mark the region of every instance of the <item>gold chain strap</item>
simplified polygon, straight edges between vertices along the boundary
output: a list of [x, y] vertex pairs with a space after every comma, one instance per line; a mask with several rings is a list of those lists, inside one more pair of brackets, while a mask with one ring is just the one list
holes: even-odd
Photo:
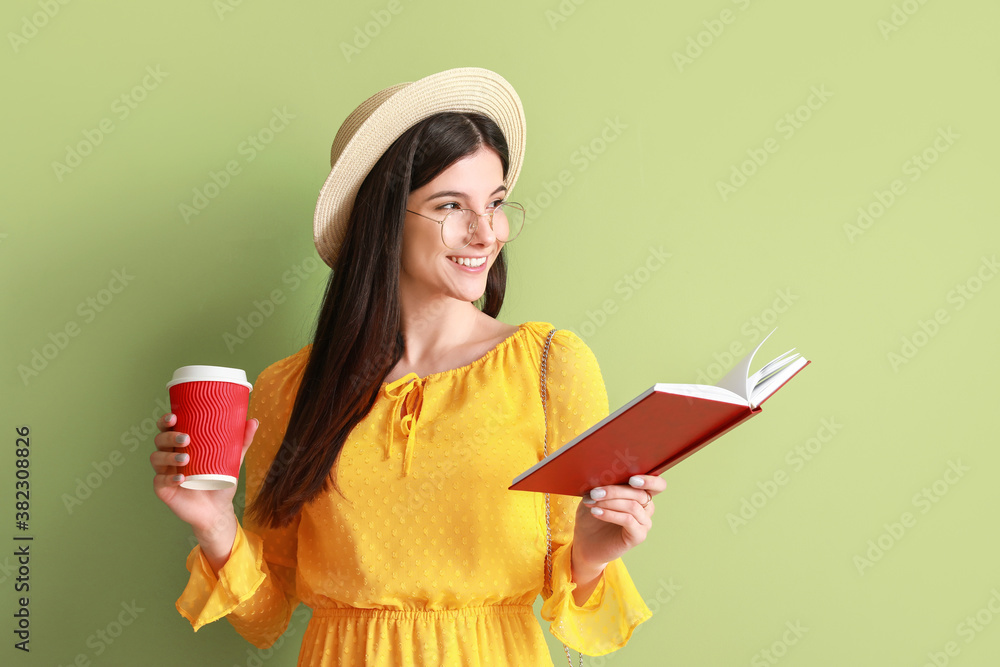
[[[548, 334], [543, 350], [541, 360], [541, 371], [540, 392], [545, 425], [543, 441], [543, 456], [548, 457], [547, 434], [547, 361], [550, 344], [557, 329], [552, 329]], [[547, 544], [545, 563], [545, 580], [544, 589], [551, 595], [552, 577], [552, 556], [551, 535], [550, 494], [545, 493], [546, 538]], [[564, 649], [569, 667], [573, 667], [569, 648], [564, 644]], [[579, 653], [579, 666], [583, 667], [583, 654]]]

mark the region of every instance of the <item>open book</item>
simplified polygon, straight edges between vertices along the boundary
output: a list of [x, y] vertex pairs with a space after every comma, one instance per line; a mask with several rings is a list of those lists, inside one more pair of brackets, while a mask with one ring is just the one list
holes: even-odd
[[792, 349], [766, 364], [754, 374], [748, 374], [753, 357], [770, 334], [715, 385], [679, 384], [656, 384], [549, 456], [514, 479], [510, 489], [573, 495], [583, 495], [596, 486], [626, 483], [630, 476], [637, 474], [659, 475], [738, 425], [761, 411], [761, 405], [782, 386], [810, 362]]

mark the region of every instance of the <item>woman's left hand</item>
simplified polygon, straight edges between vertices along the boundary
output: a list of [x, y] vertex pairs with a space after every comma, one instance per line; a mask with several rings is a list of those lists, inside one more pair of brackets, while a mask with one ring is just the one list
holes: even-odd
[[651, 519], [655, 509], [653, 498], [666, 488], [666, 481], [659, 476], [635, 475], [629, 479], [629, 485], [611, 485], [594, 488], [578, 505], [573, 541], [572, 557], [574, 570], [578, 568], [590, 570], [600, 569], [643, 541], [652, 527]]

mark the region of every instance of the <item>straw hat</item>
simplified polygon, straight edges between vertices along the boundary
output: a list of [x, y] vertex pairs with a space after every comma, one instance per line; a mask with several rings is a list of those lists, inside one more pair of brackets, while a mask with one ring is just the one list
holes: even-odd
[[501, 129], [509, 147], [509, 166], [505, 181], [508, 193], [513, 189], [523, 162], [526, 126], [523, 108], [516, 92], [504, 78], [492, 71], [481, 68], [456, 68], [433, 74], [414, 82], [398, 84], [376, 93], [355, 109], [342, 124], [334, 140], [331, 151], [331, 171], [320, 191], [314, 217], [314, 240], [320, 256], [332, 269], [344, 238], [349, 215], [360, 185], [381, 156], [402, 133], [423, 119], [440, 112], [478, 112], [491, 118]]

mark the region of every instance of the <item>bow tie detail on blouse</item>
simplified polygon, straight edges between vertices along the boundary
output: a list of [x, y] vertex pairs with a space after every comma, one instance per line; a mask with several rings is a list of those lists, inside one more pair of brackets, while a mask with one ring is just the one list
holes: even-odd
[[388, 420], [388, 431], [385, 443], [384, 458], [388, 460], [394, 441], [397, 419], [399, 424], [399, 428], [406, 437], [403, 455], [404, 464], [403, 475], [408, 475], [410, 471], [412, 455], [416, 442], [415, 434], [417, 421], [423, 400], [423, 381], [414, 373], [409, 373], [398, 380], [387, 385], [384, 390], [387, 396], [393, 400]]

